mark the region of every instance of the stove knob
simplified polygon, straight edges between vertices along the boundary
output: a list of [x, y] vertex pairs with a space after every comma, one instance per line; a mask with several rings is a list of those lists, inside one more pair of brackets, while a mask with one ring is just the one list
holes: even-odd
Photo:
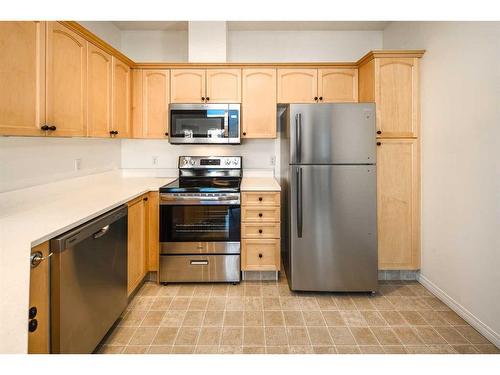
[[195, 164], [195, 160], [191, 159], [190, 161], [189, 159], [189, 164], [192, 166], [196, 165]]
[[237, 166], [238, 162], [237, 158], [236, 160], [235, 158], [232, 162], [233, 165]]
[[230, 159], [226, 159], [225, 162], [226, 165], [230, 165], [231, 164], [231, 160]]

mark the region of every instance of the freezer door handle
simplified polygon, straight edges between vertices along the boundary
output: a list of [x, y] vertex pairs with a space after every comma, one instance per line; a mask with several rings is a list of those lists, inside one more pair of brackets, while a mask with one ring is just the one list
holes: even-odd
[[302, 121], [302, 117], [301, 113], [297, 113], [296, 116], [296, 163], [300, 163], [301, 159], [301, 133]]
[[303, 212], [302, 201], [302, 168], [298, 167], [296, 171], [297, 175], [297, 209], [297, 232], [298, 238], [302, 238], [303, 215], [302, 210]]

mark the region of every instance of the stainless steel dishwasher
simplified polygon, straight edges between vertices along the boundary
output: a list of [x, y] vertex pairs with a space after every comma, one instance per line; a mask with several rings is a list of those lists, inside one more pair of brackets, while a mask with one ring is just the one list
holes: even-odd
[[51, 353], [92, 353], [96, 347], [126, 307], [127, 301], [127, 206], [120, 206], [50, 241], [50, 249], [54, 253], [51, 259], [51, 303]]

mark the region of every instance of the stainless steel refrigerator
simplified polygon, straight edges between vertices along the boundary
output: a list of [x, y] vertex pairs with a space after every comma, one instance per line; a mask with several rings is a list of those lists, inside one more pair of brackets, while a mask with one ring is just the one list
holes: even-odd
[[282, 218], [282, 257], [289, 285], [293, 291], [376, 291], [378, 282], [377, 255], [376, 162], [375, 104], [293, 104], [278, 107], [280, 147], [281, 154]]

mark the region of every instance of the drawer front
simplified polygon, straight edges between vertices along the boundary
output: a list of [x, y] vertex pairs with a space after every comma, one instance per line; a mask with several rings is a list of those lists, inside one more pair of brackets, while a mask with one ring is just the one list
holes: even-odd
[[268, 207], [242, 206], [242, 222], [280, 222], [280, 207]]
[[265, 206], [280, 206], [280, 192], [242, 192], [242, 205]]
[[240, 282], [240, 255], [234, 255], [160, 255], [160, 282]]
[[242, 223], [241, 232], [242, 238], [248, 238], [257, 239], [261, 238], [266, 239], [276, 239], [280, 238], [280, 223], [268, 223], [264, 224], [258, 223]]
[[242, 242], [242, 270], [247, 271], [278, 271], [280, 268], [280, 239], [266, 240], [260, 240], [244, 239]]

